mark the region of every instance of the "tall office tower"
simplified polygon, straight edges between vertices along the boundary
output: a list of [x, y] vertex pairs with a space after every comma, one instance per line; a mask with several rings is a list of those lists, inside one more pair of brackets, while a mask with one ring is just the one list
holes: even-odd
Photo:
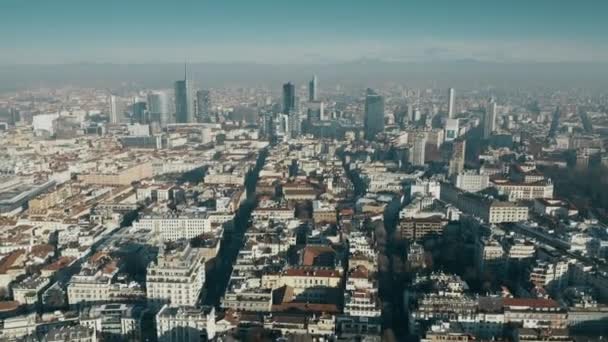
[[261, 123], [260, 130], [260, 135], [269, 139], [270, 140], [273, 134], [274, 129], [273, 128], [274, 118], [273, 113], [269, 112], [263, 112], [265, 113], [261, 113], [262, 125]]
[[405, 125], [405, 121], [409, 121], [408, 112], [408, 107], [410, 107], [406, 105], [404, 106], [400, 106], [395, 109], [394, 113], [394, 117], [395, 123], [398, 127], [403, 128]]
[[414, 106], [410, 104], [407, 105], [406, 118], [405, 118], [408, 122], [412, 122], [413, 120], [413, 118]]
[[112, 95], [109, 95], [108, 98], [109, 110], [108, 108], [109, 123], [113, 124], [117, 124], [119, 122], [117, 105], [117, 101], [116, 96]]
[[452, 147], [451, 154], [449, 162], [448, 171], [448, 176], [452, 177], [458, 175], [464, 171], [465, 160], [466, 144], [466, 140], [462, 139], [457, 139], [452, 142]]
[[454, 114], [454, 88], [449, 88], [448, 107], [448, 118], [452, 119]]
[[177, 123], [194, 123], [194, 114], [192, 97], [192, 93], [189, 82], [187, 78], [186, 66], [184, 69], [184, 80], [176, 81], [175, 84], [175, 115]]
[[283, 113], [288, 114], [295, 112], [296, 106], [296, 96], [295, 85], [290, 82], [283, 85], [283, 94], [282, 92], [283, 100]]
[[459, 119], [454, 119], [448, 118], [445, 123], [444, 131], [445, 135], [444, 140], [447, 141], [451, 141], [455, 139], [459, 136]]
[[483, 135], [483, 139], [488, 139], [492, 134], [495, 130], [496, 120], [496, 105], [495, 100], [491, 99], [487, 106], [484, 118]]
[[367, 89], [365, 104], [364, 123], [364, 128], [365, 138], [368, 140], [373, 140], [377, 134], [384, 131], [384, 98], [376, 93], [371, 89]]
[[307, 112], [307, 118], [309, 122], [317, 122], [325, 120], [324, 109], [324, 103], [320, 101], [309, 102], [308, 114]]
[[280, 141], [284, 142], [288, 140], [291, 134], [291, 123], [290, 125], [291, 117], [286, 114], [278, 114], [274, 120], [272, 131], [272, 135], [271, 139], [276, 142]]
[[151, 121], [160, 123], [161, 127], [165, 127], [170, 121], [170, 116], [169, 105], [166, 93], [162, 92], [153, 92], [148, 94], [147, 99], [149, 112]]
[[301, 119], [298, 112], [298, 106], [295, 85], [290, 82], [283, 85], [283, 113], [289, 116], [289, 120], [288, 121], [290, 136], [295, 137], [299, 135], [301, 131]]
[[205, 122], [210, 121], [211, 113], [211, 105], [210, 90], [199, 90], [196, 94], [197, 111], [197, 115], [199, 122]]
[[149, 120], [147, 106], [146, 102], [140, 102], [142, 101], [133, 103], [132, 108], [132, 115], [133, 121], [137, 122], [141, 124], [145, 124], [149, 123]]
[[427, 140], [425, 134], [417, 134], [415, 138], [411, 149], [410, 158], [410, 163], [414, 166], [424, 166], [425, 162], [426, 144]]
[[316, 75], [313, 75], [313, 77], [309, 83], [309, 100], [310, 102], [317, 101], [317, 79]]

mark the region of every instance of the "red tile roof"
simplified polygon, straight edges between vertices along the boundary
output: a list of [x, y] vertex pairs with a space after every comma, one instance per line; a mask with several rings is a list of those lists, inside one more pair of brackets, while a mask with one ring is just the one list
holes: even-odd
[[541, 308], [560, 308], [559, 304], [555, 301], [550, 299], [523, 298], [522, 298], [503, 298], [503, 305], [506, 307], [520, 307]]
[[283, 274], [285, 276], [296, 276], [317, 277], [340, 277], [339, 271], [331, 269], [299, 268], [291, 268], [284, 271]]

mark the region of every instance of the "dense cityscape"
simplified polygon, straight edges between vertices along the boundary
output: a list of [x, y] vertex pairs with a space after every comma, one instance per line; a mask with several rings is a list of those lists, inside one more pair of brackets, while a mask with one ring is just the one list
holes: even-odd
[[608, 2], [440, 0], [318, 1], [153, 1], [0, 0], [0, 317], [0, 342], [103, 342], [107, 341], [186, 342], [213, 341], [376, 342], [587, 342], [608, 340], [608, 30]]
[[109, 340], [160, 341], [314, 339], [318, 340], [525, 341], [566, 341], [593, 340], [608, 333], [607, 212], [606, 97], [587, 97], [578, 93], [408, 88], [401, 86], [341, 91], [339, 86], [326, 91], [320, 77], [314, 76], [303, 86], [288, 81], [277, 89], [197, 89], [185, 69], [184, 79], [174, 82], [174, 88], [113, 93], [98, 89], [44, 89], [2, 94], [0, 220], [1, 337], [8, 340], [83, 341]]

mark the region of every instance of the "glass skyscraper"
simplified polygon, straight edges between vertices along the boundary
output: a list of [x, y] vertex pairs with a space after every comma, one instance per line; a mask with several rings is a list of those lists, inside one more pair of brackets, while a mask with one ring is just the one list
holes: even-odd
[[210, 120], [211, 110], [211, 105], [210, 90], [199, 90], [196, 94], [197, 112], [197, 116], [200, 122], [204, 122]]
[[194, 108], [193, 110], [194, 103], [192, 99], [192, 91], [187, 76], [186, 69], [184, 75], [184, 80], [176, 81], [175, 84], [175, 114], [177, 123], [194, 123]]
[[296, 108], [296, 96], [295, 85], [290, 82], [289, 82], [283, 85], [283, 113], [288, 114], [295, 112]]
[[152, 92], [154, 93], [149, 93], [147, 98], [148, 102], [148, 108], [150, 115], [151, 121], [159, 122], [162, 127], [166, 126], [170, 121], [169, 112], [169, 104], [167, 100], [167, 95], [163, 92]]
[[364, 125], [364, 131], [366, 140], [371, 140], [375, 139], [376, 134], [384, 131], [384, 98], [371, 89], [367, 89], [365, 104]]
[[317, 78], [315, 74], [309, 83], [309, 101], [312, 102], [317, 101]]

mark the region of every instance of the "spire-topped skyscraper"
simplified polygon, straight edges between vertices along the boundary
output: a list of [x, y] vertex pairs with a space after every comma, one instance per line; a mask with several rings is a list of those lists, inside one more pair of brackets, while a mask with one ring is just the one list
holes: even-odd
[[175, 82], [175, 115], [177, 123], [194, 123], [194, 116], [192, 91], [188, 80], [187, 73], [187, 65], [188, 64], [184, 63], [184, 80], [178, 81]]

